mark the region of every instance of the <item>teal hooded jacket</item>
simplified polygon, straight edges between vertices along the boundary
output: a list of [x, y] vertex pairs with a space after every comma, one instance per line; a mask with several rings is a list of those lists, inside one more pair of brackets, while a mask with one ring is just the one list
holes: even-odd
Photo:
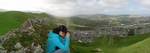
[[65, 38], [60, 37], [59, 35], [53, 32], [49, 32], [48, 35], [48, 48], [47, 53], [54, 53], [56, 51], [56, 47], [57, 47], [63, 51], [62, 53], [68, 53], [69, 49], [70, 39], [68, 36], [65, 36]]

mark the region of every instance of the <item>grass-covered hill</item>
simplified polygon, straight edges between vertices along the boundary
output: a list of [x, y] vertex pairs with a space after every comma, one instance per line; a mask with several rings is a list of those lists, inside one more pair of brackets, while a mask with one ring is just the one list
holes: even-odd
[[122, 48], [121, 49], [119, 52], [120, 53], [150, 53], [150, 38], [148, 38], [142, 41], [139, 41], [139, 42], [129, 46]]
[[29, 18], [33, 18], [37, 17], [41, 18], [39, 17], [48, 17], [48, 14], [44, 13], [36, 13], [26, 12], [12, 11], [7, 11], [3, 12], [0, 12], [0, 35], [3, 35], [10, 30], [11, 30], [18, 27]]
[[[39, 52], [38, 51], [43, 51], [44, 50], [45, 51], [45, 48], [47, 48], [45, 47], [46, 43], [45, 43], [47, 39], [47, 35], [49, 30], [51, 30], [52, 27], [54, 27], [55, 23], [53, 21], [56, 21], [54, 20], [54, 17], [45, 13], [32, 13], [32, 12], [7, 11], [7, 12], [0, 12], [0, 17], [1, 19], [0, 19], [0, 53], [4, 53], [4, 52], [10, 53], [10, 52], [15, 52], [15, 53], [19, 52], [21, 49], [17, 49], [17, 48], [15, 48], [15, 45], [17, 45], [17, 43], [21, 44], [22, 47], [22, 50], [28, 49], [28, 50], [31, 50], [31, 51], [21, 51], [20, 53], [29, 53], [29, 52], [31, 53], [36, 51]], [[37, 51], [36, 49], [38, 49], [38, 48], [33, 49], [32, 47], [39, 47], [37, 46], [38, 45], [40, 46], [40, 50]], [[36, 44], [36, 46], [32, 44]], [[32, 51], [32, 50], [35, 50], [35, 51]], [[32, 49], [31, 49], [32, 48]]]

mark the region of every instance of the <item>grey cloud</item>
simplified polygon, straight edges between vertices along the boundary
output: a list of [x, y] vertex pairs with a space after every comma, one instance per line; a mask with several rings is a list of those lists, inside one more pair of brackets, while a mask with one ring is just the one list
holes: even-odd
[[61, 15], [67, 15], [65, 16], [69, 15], [68, 16], [72, 15], [85, 14], [98, 14], [107, 12], [111, 11], [109, 12], [116, 12], [114, 11], [119, 12], [121, 11], [119, 10], [121, 10], [128, 7], [128, 5], [129, 1], [127, 0], [47, 0], [50, 2], [48, 2], [51, 6], [48, 7], [50, 7], [53, 5], [54, 6], [56, 6], [54, 8], [50, 8], [50, 10], [48, 11], [52, 14], [58, 15], [56, 14]]

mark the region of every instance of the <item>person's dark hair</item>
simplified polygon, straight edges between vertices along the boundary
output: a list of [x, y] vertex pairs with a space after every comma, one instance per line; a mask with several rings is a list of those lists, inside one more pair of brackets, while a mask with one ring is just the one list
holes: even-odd
[[57, 34], [59, 34], [60, 31], [67, 33], [67, 27], [63, 25], [61, 25], [53, 29], [53, 32]]

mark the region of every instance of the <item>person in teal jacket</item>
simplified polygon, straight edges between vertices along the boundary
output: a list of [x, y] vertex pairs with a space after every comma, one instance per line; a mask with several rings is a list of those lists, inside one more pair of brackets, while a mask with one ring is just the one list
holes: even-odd
[[67, 29], [64, 25], [60, 25], [60, 26], [54, 29], [53, 30], [53, 31], [48, 33], [48, 48], [47, 53], [70, 53], [69, 45], [70, 43], [70, 34], [67, 30]]

